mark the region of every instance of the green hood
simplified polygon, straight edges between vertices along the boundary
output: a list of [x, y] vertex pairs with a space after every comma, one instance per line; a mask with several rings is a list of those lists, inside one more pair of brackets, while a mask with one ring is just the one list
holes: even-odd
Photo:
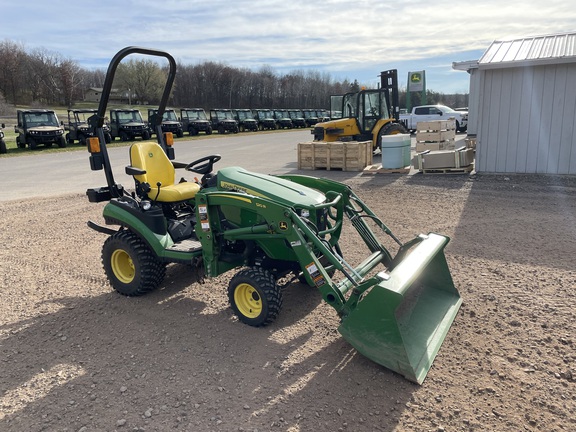
[[311, 206], [325, 202], [326, 199], [324, 194], [318, 191], [282, 178], [264, 174], [250, 172], [238, 167], [229, 167], [218, 170], [218, 189], [240, 191], [256, 196], [271, 199], [290, 207], [294, 205], [305, 206]]

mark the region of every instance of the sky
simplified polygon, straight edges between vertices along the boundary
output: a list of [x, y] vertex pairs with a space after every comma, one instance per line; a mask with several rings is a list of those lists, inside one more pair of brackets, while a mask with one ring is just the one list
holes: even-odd
[[467, 72], [452, 70], [452, 63], [479, 59], [494, 40], [576, 31], [576, 8], [570, 7], [568, 1], [546, 0], [507, 1], [495, 0], [460, 1], [380, 0], [321, 0], [312, 2], [301, 0], [93, 0], [29, 0], [24, 11], [18, 1], [0, 0], [3, 19], [0, 29], [0, 39], [22, 44], [27, 52], [42, 49], [72, 60], [87, 69], [106, 68], [115, 53], [126, 46], [137, 46], [167, 51], [180, 63], [191, 64], [213, 61], [256, 71], [266, 65], [280, 75], [291, 72], [312, 70], [328, 74], [335, 80], [349, 79], [376, 88], [381, 70], [398, 69], [400, 87], [406, 87], [408, 72], [425, 70], [427, 89], [443, 93], [468, 93], [469, 80]]

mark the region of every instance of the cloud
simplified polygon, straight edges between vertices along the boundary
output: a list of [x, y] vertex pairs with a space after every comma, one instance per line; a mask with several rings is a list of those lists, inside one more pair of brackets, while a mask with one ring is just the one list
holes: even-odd
[[[443, 59], [448, 73], [452, 61], [466, 60], [461, 55], [468, 53], [483, 52], [493, 40], [511, 35], [532, 35], [569, 31], [576, 28], [576, 11], [560, 1], [537, 2], [533, 0], [506, 2], [492, 0], [473, 2], [402, 0], [391, 2], [324, 0], [320, 2], [269, 0], [265, 2], [242, 0], [229, 1], [165, 0], [161, 2], [148, 0], [104, 0], [93, 2], [56, 0], [51, 2], [39, 2], [27, 10], [25, 24], [20, 19], [5, 20], [3, 29], [10, 39], [34, 47], [41, 46], [75, 60], [85, 67], [106, 66], [112, 56], [121, 48], [132, 45], [151, 47], [168, 51], [181, 62], [191, 64], [207, 60], [227, 63], [234, 66], [256, 69], [267, 63], [277, 70], [313, 68], [339, 75], [363, 70], [366, 76], [375, 76], [384, 65], [388, 68], [413, 62], [421, 62], [426, 69], [428, 60]], [[3, 7], [3, 15], [9, 17], [21, 16], [20, 6], [14, 3]]]

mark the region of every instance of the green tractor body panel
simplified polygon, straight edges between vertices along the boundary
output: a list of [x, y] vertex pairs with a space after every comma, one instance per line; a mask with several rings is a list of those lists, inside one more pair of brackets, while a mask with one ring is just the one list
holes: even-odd
[[288, 207], [297, 206], [309, 206], [322, 203], [326, 200], [324, 194], [311, 188], [303, 187], [288, 180], [278, 177], [251, 172], [241, 168], [235, 167], [230, 167], [219, 170], [218, 175], [218, 183], [219, 189], [241, 191], [251, 195], [271, 199], [280, 204]]
[[185, 252], [168, 249], [174, 245], [174, 242], [166, 229], [166, 224], [164, 218], [157, 215], [153, 215], [148, 218], [143, 218], [138, 212], [130, 211], [130, 205], [122, 205], [122, 199], [113, 199], [103, 208], [103, 216], [107, 223], [113, 225], [119, 225], [127, 227], [148, 244], [160, 260], [168, 262], [180, 262], [189, 263], [196, 257], [201, 255], [201, 251]]

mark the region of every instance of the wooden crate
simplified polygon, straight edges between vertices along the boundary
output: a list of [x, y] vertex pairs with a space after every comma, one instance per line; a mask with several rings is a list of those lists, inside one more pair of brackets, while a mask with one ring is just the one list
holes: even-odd
[[454, 149], [455, 137], [455, 122], [454, 118], [449, 120], [441, 120], [422, 122], [417, 122], [416, 141], [416, 152], [449, 150]]
[[423, 121], [417, 123], [417, 131], [444, 131], [455, 130], [456, 124], [455, 119], [450, 119], [446, 120]]
[[337, 169], [345, 171], [361, 171], [368, 165], [372, 164], [372, 141], [355, 141], [345, 142], [338, 141], [334, 142], [310, 142], [298, 144], [298, 169], [326, 169], [328, 170]]
[[455, 130], [439, 130], [433, 131], [427, 130], [425, 131], [417, 130], [416, 135], [416, 142], [440, 142], [450, 140], [455, 140]]
[[452, 140], [448, 140], [439, 142], [416, 142], [416, 152], [422, 152], [428, 150], [432, 151], [447, 150], [451, 150], [455, 148], [455, 142], [453, 138]]

